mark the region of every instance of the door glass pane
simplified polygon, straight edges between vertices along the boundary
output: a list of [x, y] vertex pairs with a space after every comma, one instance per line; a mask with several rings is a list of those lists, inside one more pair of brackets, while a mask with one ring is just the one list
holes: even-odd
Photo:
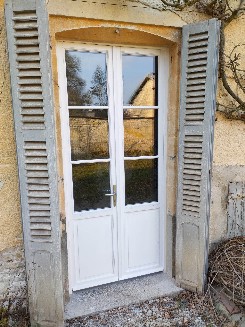
[[109, 134], [108, 129], [108, 109], [88, 109], [70, 109], [69, 112], [70, 136], [71, 144], [71, 160], [89, 160], [94, 159], [109, 158], [109, 153], [108, 138]]
[[124, 155], [127, 156], [157, 155], [158, 137], [158, 121], [157, 117], [158, 113], [158, 110], [150, 109], [124, 109]]
[[158, 162], [157, 164], [158, 159], [149, 159], [145, 160], [125, 160], [125, 205], [132, 204], [143, 203], [147, 202], [158, 201], [158, 181], [157, 174], [158, 168], [157, 169]]
[[123, 104], [126, 106], [132, 105], [133, 106], [156, 106], [158, 101], [157, 98], [157, 57], [153, 56], [131, 55], [127, 54], [122, 56], [123, 72]]
[[67, 88], [68, 94], [68, 102], [69, 106], [108, 106], [107, 91], [107, 78], [106, 55], [105, 53], [99, 53], [76, 51], [66, 51], [65, 55], [66, 65]]
[[109, 163], [95, 163], [91, 164], [80, 164], [72, 166], [73, 186], [74, 207], [74, 211], [78, 211], [110, 207], [111, 197], [105, 196], [105, 194], [110, 192], [110, 179], [109, 175], [110, 165]]

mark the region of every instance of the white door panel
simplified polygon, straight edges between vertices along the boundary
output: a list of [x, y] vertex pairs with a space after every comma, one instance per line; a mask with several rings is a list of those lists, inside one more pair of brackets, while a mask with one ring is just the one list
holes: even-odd
[[115, 225], [112, 214], [107, 216], [97, 217], [86, 219], [78, 220], [74, 222], [74, 236], [75, 258], [75, 264], [76, 284], [82, 284], [82, 283], [93, 286], [96, 283], [100, 284], [102, 278], [103, 280], [118, 279], [118, 271], [116, 263], [116, 259], [117, 248], [114, 227]]
[[159, 260], [160, 242], [160, 224], [159, 209], [146, 211], [129, 213], [125, 215], [127, 229], [126, 232], [127, 237], [126, 244], [127, 244], [126, 249], [128, 265], [128, 271], [137, 270], [149, 269], [158, 267], [160, 264]]

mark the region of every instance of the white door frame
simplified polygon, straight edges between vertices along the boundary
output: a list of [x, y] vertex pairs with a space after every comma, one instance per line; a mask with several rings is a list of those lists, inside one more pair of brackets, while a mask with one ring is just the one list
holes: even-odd
[[[120, 56], [120, 52], [114, 46], [101, 45], [83, 44], [76, 42], [58, 42], [57, 49], [58, 76], [60, 107], [63, 165], [65, 201], [67, 240], [69, 292], [72, 293], [72, 287], [74, 283], [74, 248], [73, 243], [74, 241], [72, 217], [73, 208], [72, 185], [70, 182], [72, 180], [70, 158], [70, 141], [69, 114], [67, 108], [68, 99], [66, 82], [65, 59], [65, 50], [112, 51], [113, 56], [113, 61], [107, 65], [108, 73], [108, 88], [109, 106], [111, 103], [110, 98], [113, 92], [113, 84], [116, 90], [122, 90], [122, 80], [117, 79], [113, 81], [113, 71], [122, 71], [120, 66], [121, 60], [117, 60], [115, 56]], [[169, 67], [169, 53], [168, 48], [124, 47], [123, 45], [120, 49], [122, 53], [155, 55], [159, 55], [158, 68], [158, 84], [162, 94], [158, 98], [158, 107], [162, 109], [158, 113], [158, 130], [159, 144], [163, 144], [158, 149], [159, 164], [162, 168], [161, 182], [158, 183], [158, 202], [160, 202], [161, 221], [161, 225], [160, 229], [162, 244], [160, 244], [161, 269], [164, 270], [166, 266], [166, 239], [165, 235], [166, 227], [166, 173], [167, 151], [167, 125], [168, 91]], [[122, 219], [121, 219], [124, 196], [124, 187], [117, 190], [118, 196], [117, 208], [118, 221], [121, 222], [118, 226], [118, 251], [122, 250], [125, 246], [125, 237], [123, 234]], [[140, 275], [140, 273], [130, 272], [123, 274], [125, 263], [121, 255], [119, 265], [119, 278], [124, 279]], [[113, 135], [114, 131], [110, 131], [110, 139], [116, 138], [117, 144], [123, 144], [123, 126], [120, 126]], [[122, 91], [121, 94], [115, 94], [114, 99], [114, 106], [120, 108], [121, 104]], [[123, 153], [115, 153], [115, 143], [110, 145], [110, 151], [115, 155], [120, 157]], [[117, 178], [121, 178], [119, 171], [122, 171], [123, 167], [116, 167], [117, 173]], [[144, 205], [146, 209], [151, 207], [154, 208], [154, 203]], [[129, 210], [137, 210], [137, 205], [129, 206]], [[109, 119], [114, 125], [114, 117], [110, 114]], [[123, 186], [124, 181], [122, 180], [116, 184]], [[118, 161], [123, 166], [123, 157]], [[118, 115], [122, 114], [117, 110], [114, 114]], [[149, 270], [149, 273], [155, 271]]]

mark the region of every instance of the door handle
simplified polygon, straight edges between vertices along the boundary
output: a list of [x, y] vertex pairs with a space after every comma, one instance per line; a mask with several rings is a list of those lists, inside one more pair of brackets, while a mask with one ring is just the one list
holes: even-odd
[[113, 204], [115, 208], [116, 205], [117, 196], [116, 189], [116, 185], [113, 185], [113, 193], [106, 193], [105, 196], [109, 196], [113, 197]]

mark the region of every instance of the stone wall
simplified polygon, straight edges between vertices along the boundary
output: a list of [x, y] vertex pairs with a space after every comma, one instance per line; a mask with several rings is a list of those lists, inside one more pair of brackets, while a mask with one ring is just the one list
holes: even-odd
[[24, 252], [22, 246], [12, 247], [7, 249], [0, 252], [0, 303], [3, 302], [5, 303], [9, 301], [14, 302], [21, 299], [26, 298], [26, 278], [25, 267]]
[[4, 12], [4, 1], [0, 0], [0, 307], [2, 301], [7, 300], [16, 299], [20, 297], [27, 297], [23, 291], [25, 287], [25, 270], [23, 250], [22, 230], [20, 214], [20, 199], [18, 181], [16, 150], [13, 120], [9, 69], [6, 36]]
[[[245, 181], [245, 125], [243, 121], [237, 120], [230, 120], [224, 117], [221, 113], [217, 112], [214, 131], [214, 152], [212, 178], [211, 210], [210, 231], [210, 246], [214, 243], [218, 242], [227, 237], [227, 221], [228, 217], [227, 212], [228, 186], [229, 182], [238, 182]], [[225, 30], [226, 44], [226, 51], [229, 55], [235, 45], [240, 44], [244, 44], [245, 24], [245, 14], [228, 25]], [[225, 103], [229, 99], [220, 82], [218, 90], [218, 103]], [[245, 46], [237, 48], [236, 52], [241, 52], [241, 65], [239, 68], [245, 68]], [[234, 90], [236, 90], [235, 85], [231, 83]], [[230, 76], [229, 71], [227, 71], [228, 77]], [[231, 82], [230, 78], [227, 81]]]

